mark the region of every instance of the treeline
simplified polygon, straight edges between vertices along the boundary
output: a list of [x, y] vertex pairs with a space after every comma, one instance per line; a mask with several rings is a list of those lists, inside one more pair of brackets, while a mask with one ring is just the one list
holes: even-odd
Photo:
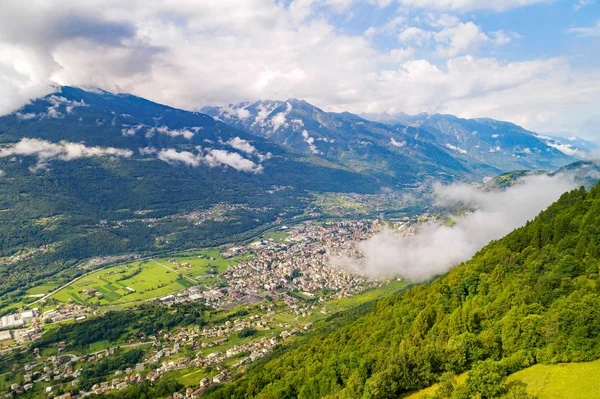
[[600, 262], [600, 187], [596, 186], [588, 194], [583, 188], [565, 194], [532, 222], [484, 248], [470, 261], [428, 284], [414, 287], [402, 295], [377, 301], [367, 314], [337, 328], [318, 333], [289, 351], [279, 351], [251, 366], [246, 374], [230, 384], [217, 387], [206, 396], [213, 398], [396, 398], [400, 394], [429, 386], [445, 378], [473, 369], [471, 383], [442, 397], [524, 397], [522, 389], [516, 387], [511, 393], [503, 389], [484, 391], [485, 384], [476, 383], [478, 373], [494, 380], [539, 362], [548, 363], [592, 360], [600, 357], [600, 289], [598, 269]]

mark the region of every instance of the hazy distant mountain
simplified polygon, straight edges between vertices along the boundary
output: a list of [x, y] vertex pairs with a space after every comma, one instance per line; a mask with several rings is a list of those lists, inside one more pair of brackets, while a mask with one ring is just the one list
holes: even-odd
[[459, 118], [451, 115], [433, 114], [422, 114], [415, 116], [400, 114], [396, 120], [387, 118], [386, 123], [398, 130], [404, 129], [407, 124], [433, 136], [438, 144], [452, 150], [455, 156], [470, 163], [484, 163], [501, 171], [524, 169], [533, 170], [537, 169], [554, 170], [577, 159], [573, 154], [567, 154], [536, 134], [512, 123], [494, 120], [489, 118], [467, 119]]
[[[380, 175], [399, 175], [408, 165], [421, 175], [435, 175], [435, 170], [429, 167], [434, 163], [440, 171], [459, 178], [491, 176], [515, 169], [540, 169], [553, 170], [574, 161], [575, 157], [559, 150], [557, 146], [514, 124], [490, 119], [463, 119], [450, 115], [369, 115], [370, 120], [348, 113], [328, 113], [303, 101], [291, 99], [287, 101], [263, 101], [219, 107], [210, 107], [202, 110], [227, 123], [278, 143], [363, 171], [363, 164]], [[368, 146], [370, 151], [363, 151]], [[386, 163], [380, 160], [386, 158]]]
[[592, 157], [592, 153], [597, 147], [595, 143], [573, 136], [567, 138], [563, 137], [544, 135], [535, 135], [540, 139], [550, 146], [568, 155], [582, 159], [588, 159]]

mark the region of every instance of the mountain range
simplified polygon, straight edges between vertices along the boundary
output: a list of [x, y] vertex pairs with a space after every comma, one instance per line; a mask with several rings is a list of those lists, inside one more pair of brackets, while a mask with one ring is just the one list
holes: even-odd
[[285, 101], [260, 101], [253, 103], [243, 103], [221, 107], [204, 107], [202, 111], [226, 123], [282, 145], [338, 163], [361, 173], [366, 173], [387, 182], [404, 183], [423, 180], [423, 176], [434, 176], [438, 178], [478, 179], [517, 169], [537, 169], [554, 170], [577, 159], [579, 155], [584, 156], [588, 150], [561, 151], [558, 141], [526, 130], [514, 124], [490, 119], [462, 119], [451, 115], [425, 114], [410, 117], [406, 115], [396, 118], [381, 118], [381, 123], [374, 114], [370, 116], [371, 120], [349, 113], [336, 113], [326, 112], [301, 100], [292, 99]]
[[221, 244], [236, 237], [242, 238], [277, 221], [303, 217], [316, 192], [376, 193], [425, 187], [434, 181], [476, 181], [515, 169], [556, 169], [576, 160], [516, 125], [490, 120], [467, 120], [440, 115], [420, 124], [381, 123], [348, 113], [328, 113], [302, 100], [266, 101], [190, 112], [162, 105], [132, 95], [62, 86], [57, 92], [36, 100], [0, 120], [0, 295], [16, 294], [43, 277], [65, 272], [85, 258], [128, 253], [148, 253]]

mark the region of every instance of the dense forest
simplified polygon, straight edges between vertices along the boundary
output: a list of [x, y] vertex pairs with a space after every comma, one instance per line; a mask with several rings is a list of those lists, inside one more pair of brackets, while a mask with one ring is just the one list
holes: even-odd
[[[252, 366], [245, 375], [230, 384], [214, 387], [206, 395], [211, 398], [394, 398], [403, 393], [429, 386], [441, 380], [441, 388], [436, 395], [441, 398], [498, 397], [527, 398], [524, 388], [516, 383], [508, 390], [502, 383], [506, 375], [533, 364], [591, 360], [600, 357], [600, 290], [598, 269], [600, 260], [600, 185], [587, 192], [583, 188], [567, 193], [534, 220], [500, 240], [491, 243], [466, 263], [428, 284], [414, 287], [403, 294], [376, 302], [369, 312], [338, 328], [316, 334], [291, 350], [278, 352]], [[463, 385], [452, 384], [453, 376], [471, 370]]]

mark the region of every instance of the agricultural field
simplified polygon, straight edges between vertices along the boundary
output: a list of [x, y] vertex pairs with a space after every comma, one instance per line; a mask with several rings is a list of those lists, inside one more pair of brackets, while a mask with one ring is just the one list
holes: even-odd
[[45, 284], [39, 285], [32, 288], [27, 291], [27, 295], [32, 296], [42, 296], [51, 292], [57, 288], [58, 288], [58, 284], [47, 283]]
[[519, 380], [527, 384], [527, 392], [536, 396], [540, 399], [590, 399], [600, 397], [600, 380], [597, 375], [600, 375], [600, 359], [592, 362], [576, 363], [569, 363], [549, 365], [538, 364], [518, 372], [508, 377], [508, 382]]
[[[518, 381], [527, 384], [528, 393], [535, 396], [539, 399], [594, 399], [600, 397], [600, 380], [598, 376], [600, 372], [600, 359], [591, 362], [554, 364], [550, 365], [538, 364], [510, 375], [507, 379], [507, 385], [510, 386], [511, 382]], [[426, 395], [433, 395], [438, 387], [438, 383], [428, 388], [410, 394], [402, 395], [400, 399], [419, 399]], [[466, 380], [467, 372], [457, 377], [457, 382], [462, 383]]]
[[74, 282], [54, 294], [51, 298], [59, 302], [73, 302], [86, 305], [126, 307], [136, 305], [144, 301], [169, 295], [183, 290], [191, 286], [201, 284], [210, 284], [218, 281], [217, 273], [221, 273], [227, 270], [228, 265], [239, 262], [240, 257], [225, 259], [220, 255], [218, 250], [207, 250], [183, 254], [176, 256], [138, 261], [111, 267], [94, 272]]

